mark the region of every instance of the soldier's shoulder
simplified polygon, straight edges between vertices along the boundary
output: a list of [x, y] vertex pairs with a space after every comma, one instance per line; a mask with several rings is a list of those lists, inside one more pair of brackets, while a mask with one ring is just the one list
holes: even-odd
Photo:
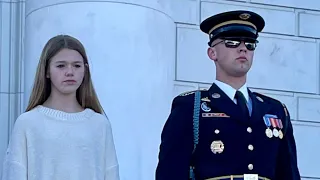
[[177, 97], [188, 97], [192, 96], [198, 91], [200, 90], [192, 90], [190, 91], [185, 91], [176, 96]]
[[267, 103], [271, 105], [279, 105], [283, 106], [284, 104], [279, 100], [267, 95], [261, 93], [255, 92], [252, 93], [255, 94], [258, 99], [259, 100], [263, 102]]
[[200, 89], [202, 90], [197, 90], [187, 91], [183, 92], [178, 95], [174, 97], [173, 104], [182, 104], [184, 105], [193, 104], [195, 100], [195, 97], [196, 95], [200, 97], [200, 98], [208, 91], [205, 89]]

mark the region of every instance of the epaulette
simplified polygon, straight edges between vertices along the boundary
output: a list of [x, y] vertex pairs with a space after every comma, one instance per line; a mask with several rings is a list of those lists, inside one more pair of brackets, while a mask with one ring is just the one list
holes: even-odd
[[197, 91], [208, 91], [205, 89], [200, 89], [202, 90], [197, 90], [187, 91], [180, 94], [177, 96], [187, 96], [193, 94]]
[[180, 94], [177, 96], [187, 96], [195, 93], [197, 90], [192, 90], [194, 91], [187, 91]]
[[281, 103], [284, 109], [284, 111], [287, 118], [288, 116], [288, 111], [286, 105], [283, 103]]

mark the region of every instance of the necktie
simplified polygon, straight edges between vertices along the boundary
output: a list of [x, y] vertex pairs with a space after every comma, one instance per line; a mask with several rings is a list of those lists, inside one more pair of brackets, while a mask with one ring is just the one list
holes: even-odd
[[236, 91], [235, 97], [237, 100], [237, 105], [241, 110], [241, 111], [243, 114], [245, 118], [249, 118], [249, 112], [248, 108], [246, 104], [246, 100], [244, 96], [240, 91]]

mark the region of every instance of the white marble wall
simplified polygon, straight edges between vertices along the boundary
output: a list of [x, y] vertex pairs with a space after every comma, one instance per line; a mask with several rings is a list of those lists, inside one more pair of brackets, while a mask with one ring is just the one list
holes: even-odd
[[241, 9], [252, 10], [260, 14], [265, 18], [266, 26], [260, 37], [258, 47], [255, 54], [253, 66], [248, 79], [248, 85], [254, 90], [269, 95], [282, 101], [288, 106], [294, 126], [298, 152], [298, 161], [302, 176], [308, 179], [315, 179], [320, 178], [320, 172], [318, 171], [320, 164], [320, 143], [318, 140], [320, 137], [320, 120], [319, 57], [319, 45], [320, 29], [316, 24], [320, 19], [320, 1], [283, 0], [279, 1], [273, 0], [204, 0], [198, 1], [188, 0], [185, 7], [181, 14], [175, 16], [177, 21], [177, 60], [175, 90], [174, 96], [184, 91], [196, 89], [208, 88], [215, 77], [214, 64], [208, 58], [206, 53], [208, 37], [199, 30], [199, 22], [209, 16], [222, 11]]
[[162, 126], [169, 112], [171, 100], [176, 95], [184, 91], [209, 87], [215, 75], [214, 64], [206, 57], [206, 52], [208, 37], [199, 30], [199, 22], [212, 14], [226, 10], [241, 9], [254, 10], [262, 15], [267, 22], [255, 56], [253, 68], [249, 75], [249, 85], [252, 89], [283, 101], [289, 108], [294, 126], [298, 149], [298, 161], [302, 176], [307, 180], [320, 178], [320, 157], [318, 153], [320, 149], [320, 122], [319, 45], [320, 29], [316, 24], [320, 19], [320, 1], [314, 0], [182, 0], [115, 0], [111, 1], [69, 0], [1, 0], [0, 5], [0, 146], [0, 162], [3, 157], [14, 120], [25, 108], [30, 92], [41, 49], [46, 41], [56, 34], [67, 33], [79, 38], [87, 48], [95, 86], [104, 107], [112, 123], [121, 167], [121, 180], [147, 180], [154, 179], [154, 172], [157, 161], [158, 148]]

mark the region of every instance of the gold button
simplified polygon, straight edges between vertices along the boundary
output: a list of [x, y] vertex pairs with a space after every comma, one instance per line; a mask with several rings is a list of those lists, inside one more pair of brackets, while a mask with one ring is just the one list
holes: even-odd
[[249, 164], [248, 167], [249, 170], [252, 170], [253, 168], [253, 164]]
[[248, 127], [247, 130], [247, 132], [251, 133], [252, 132], [252, 128], [250, 127]]
[[254, 149], [253, 145], [250, 144], [248, 147], [248, 149], [252, 151]]
[[220, 131], [217, 129], [215, 130], [215, 134], [219, 134]]

